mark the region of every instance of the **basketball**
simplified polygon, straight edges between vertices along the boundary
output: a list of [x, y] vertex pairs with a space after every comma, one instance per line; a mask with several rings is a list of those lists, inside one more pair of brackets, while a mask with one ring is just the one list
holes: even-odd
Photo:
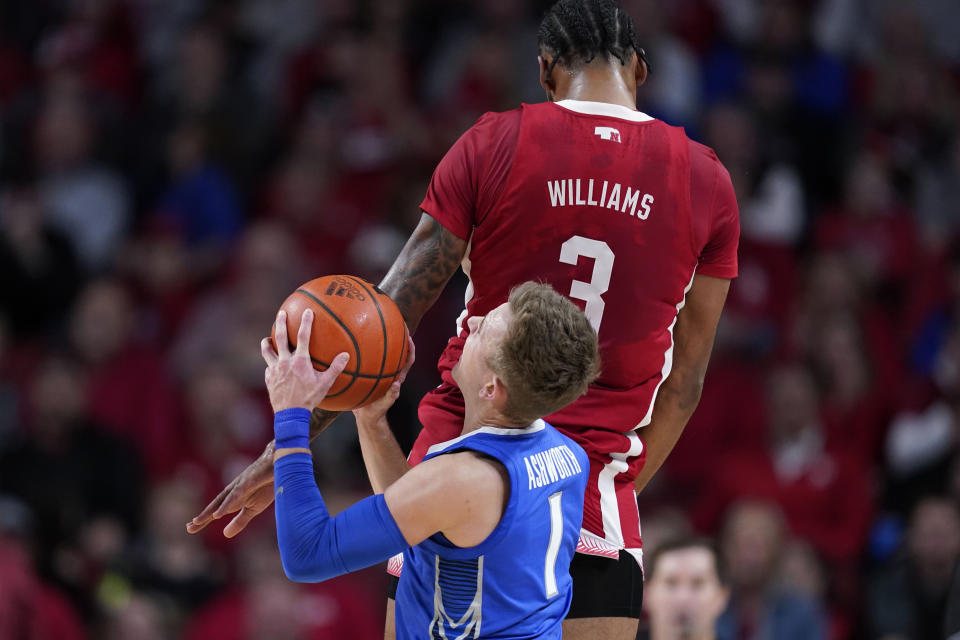
[[[302, 285], [283, 302], [281, 309], [286, 311], [287, 331], [291, 350], [295, 349], [302, 313], [308, 307], [314, 314], [309, 349], [311, 359], [316, 370], [325, 370], [338, 353], [347, 352], [350, 360], [319, 407], [331, 411], [345, 411], [361, 407], [381, 397], [400, 373], [408, 356], [408, 331], [404, 320], [394, 301], [374, 285], [358, 277], [347, 275], [331, 275], [314, 279]], [[271, 339], [275, 340], [275, 330], [271, 328]]]

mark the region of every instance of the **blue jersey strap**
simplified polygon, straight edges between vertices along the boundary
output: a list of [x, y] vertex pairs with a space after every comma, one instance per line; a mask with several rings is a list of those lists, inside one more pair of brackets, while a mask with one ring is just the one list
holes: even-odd
[[[409, 547], [387, 507], [382, 494], [371, 496], [357, 503], [333, 518], [330, 517], [314, 478], [312, 456], [302, 452], [285, 455], [274, 462], [275, 506], [278, 542], [284, 571], [291, 580], [302, 582], [318, 582], [384, 561]], [[303, 421], [308, 425], [309, 411]], [[288, 427], [289, 414], [284, 421]]]

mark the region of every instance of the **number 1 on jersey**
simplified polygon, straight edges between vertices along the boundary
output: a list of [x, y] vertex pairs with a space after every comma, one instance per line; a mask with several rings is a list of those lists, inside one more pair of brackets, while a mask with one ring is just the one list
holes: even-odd
[[586, 303], [585, 315], [598, 335], [605, 305], [602, 295], [608, 290], [615, 256], [609, 246], [604, 242], [579, 236], [573, 236], [561, 245], [560, 262], [576, 266], [580, 255], [595, 259], [590, 283], [577, 280], [573, 280], [569, 294], [571, 298], [582, 300]]
[[550, 536], [546, 552], [545, 563], [545, 590], [547, 599], [557, 596], [558, 592], [555, 567], [557, 560], [563, 533], [563, 518], [561, 502], [562, 491], [550, 495], [548, 499], [550, 510]]

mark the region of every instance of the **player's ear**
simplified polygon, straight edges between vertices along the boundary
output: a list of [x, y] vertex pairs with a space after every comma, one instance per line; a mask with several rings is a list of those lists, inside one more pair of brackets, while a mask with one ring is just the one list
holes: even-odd
[[502, 413], [507, 406], [508, 392], [502, 380], [494, 374], [489, 384], [491, 391], [489, 399], [492, 401], [494, 407], [497, 411]]
[[538, 55], [537, 58], [539, 66], [539, 81], [541, 86], [546, 92], [548, 99], [552, 100], [556, 87], [555, 83], [552, 78], [552, 70], [550, 70], [552, 59], [549, 55]]
[[478, 394], [481, 400], [488, 401], [494, 400], [496, 393], [495, 377], [493, 377], [480, 387]]
[[635, 53], [632, 61], [633, 67], [633, 73], [636, 84], [638, 88], [644, 84], [648, 76], [649, 70], [645, 60], [645, 55], [639, 55]]

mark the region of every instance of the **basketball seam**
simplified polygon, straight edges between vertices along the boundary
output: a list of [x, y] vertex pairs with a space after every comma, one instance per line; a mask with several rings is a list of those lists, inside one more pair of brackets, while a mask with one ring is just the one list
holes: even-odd
[[308, 291], [301, 289], [297, 289], [296, 292], [307, 297], [316, 303], [336, 321], [347, 334], [354, 346], [357, 358], [356, 367], [356, 375], [352, 376], [351, 380], [344, 389], [332, 394], [328, 394], [325, 398], [334, 398], [346, 392], [358, 379], [361, 365], [361, 355], [358, 342], [349, 329], [328, 307], [315, 296]]
[[397, 365], [395, 376], [400, 374], [405, 358], [408, 353], [408, 347], [409, 339], [407, 326], [405, 320], [403, 325], [404, 331], [404, 335], [403, 342], [400, 354]]
[[[401, 370], [399, 369], [394, 371], [380, 375], [367, 374], [363, 374], [347, 370], [342, 371], [343, 375], [347, 375], [356, 378], [371, 379], [386, 378], [393, 377], [399, 374]], [[329, 369], [330, 364], [311, 356], [311, 361], [315, 364]]]
[[[351, 276], [347, 277], [355, 282], [367, 292], [377, 309], [383, 334], [383, 344], [381, 364], [377, 379], [377, 383], [373, 384], [367, 394], [356, 404], [354, 408], [362, 406], [378, 387], [380, 379], [383, 377], [383, 371], [385, 364], [388, 345], [388, 336], [382, 310], [372, 291], [367, 288], [363, 281]], [[359, 375], [359, 367], [356, 369]]]

